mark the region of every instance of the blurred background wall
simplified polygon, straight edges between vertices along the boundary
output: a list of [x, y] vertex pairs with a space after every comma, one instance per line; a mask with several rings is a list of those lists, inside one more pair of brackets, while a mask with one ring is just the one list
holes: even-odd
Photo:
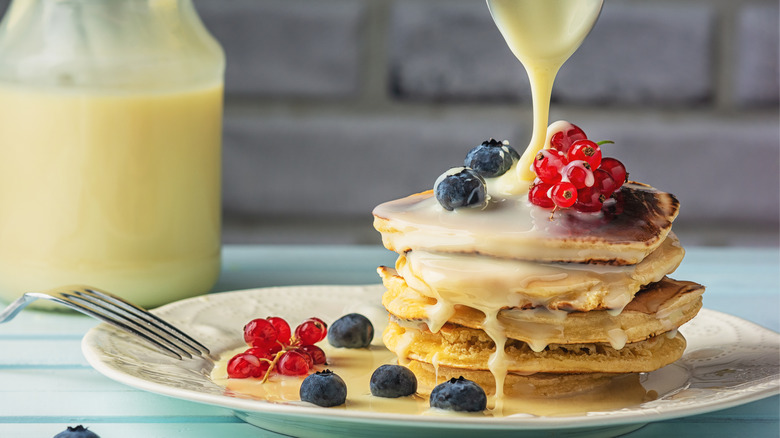
[[[483, 0], [195, 0], [202, 19], [223, 46], [228, 56], [224, 134], [224, 239], [226, 243], [309, 243], [380, 244], [371, 224], [371, 209], [378, 203], [429, 188], [440, 173], [461, 163], [468, 149], [490, 137], [508, 140], [522, 152], [530, 136], [531, 104], [527, 77], [493, 24]], [[778, 1], [767, 0], [608, 0], [594, 31], [558, 75], [550, 120], [565, 119], [582, 126], [591, 138], [615, 140], [604, 152], [623, 161], [634, 178], [679, 196], [683, 207], [674, 228], [686, 245], [778, 245], [780, 174], [780, 137], [778, 118]]]

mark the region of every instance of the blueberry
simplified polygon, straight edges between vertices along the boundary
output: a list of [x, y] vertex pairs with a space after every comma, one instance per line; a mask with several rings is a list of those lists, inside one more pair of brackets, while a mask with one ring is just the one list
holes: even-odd
[[415, 375], [406, 367], [399, 365], [382, 365], [373, 372], [370, 381], [370, 392], [375, 396], [389, 398], [394, 398], [411, 395], [415, 393], [417, 389], [417, 380]]
[[473, 169], [461, 167], [457, 167], [449, 170], [440, 176], [436, 181], [434, 185], [434, 194], [439, 202], [445, 209], [450, 211], [460, 207], [472, 207], [481, 208], [485, 206], [487, 202], [487, 195], [484, 179]]
[[77, 426], [73, 427], [68, 427], [65, 431], [61, 432], [54, 436], [54, 438], [100, 438], [97, 434], [80, 425]]
[[516, 150], [507, 144], [495, 140], [492, 138], [469, 151], [464, 162], [464, 166], [472, 168], [484, 178], [490, 178], [502, 175], [508, 171], [514, 163], [518, 161], [520, 157]]
[[365, 348], [369, 346], [374, 336], [374, 329], [372, 324], [365, 316], [356, 313], [352, 313], [343, 316], [334, 322], [329, 329], [327, 336], [329, 342], [332, 346], [340, 348]]
[[301, 385], [299, 393], [301, 400], [315, 404], [319, 406], [326, 407], [338, 406], [344, 404], [346, 400], [347, 388], [343, 379], [331, 371], [326, 369], [325, 371], [319, 371], [306, 377]]
[[465, 379], [462, 376], [457, 379], [453, 378], [436, 386], [431, 393], [430, 398], [430, 406], [434, 408], [465, 412], [478, 412], [486, 409], [487, 398], [483, 389], [478, 385], [472, 381]]

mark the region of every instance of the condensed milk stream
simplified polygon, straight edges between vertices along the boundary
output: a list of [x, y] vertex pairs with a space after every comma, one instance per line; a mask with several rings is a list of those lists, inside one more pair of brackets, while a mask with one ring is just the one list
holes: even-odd
[[528, 75], [531, 87], [533, 102], [533, 133], [529, 144], [515, 168], [499, 178], [504, 191], [508, 193], [519, 193], [527, 191], [529, 184], [536, 177], [530, 169], [535, 154], [544, 147], [547, 131], [551, 93], [555, 76], [562, 65], [577, 49], [593, 27], [601, 11], [604, 0], [487, 0], [487, 5], [496, 24], [511, 50], [524, 66]]
[[[496, 24], [511, 50], [525, 68], [529, 78], [533, 101], [533, 133], [529, 144], [518, 163], [497, 181], [501, 191], [514, 194], [526, 191], [534, 176], [531, 167], [535, 154], [544, 147], [547, 134], [550, 101], [554, 79], [563, 63], [575, 52], [594, 25], [601, 11], [604, 0], [487, 0], [487, 5]], [[506, 374], [506, 354], [503, 348], [507, 337], [496, 329], [496, 314], [487, 314], [485, 324], [486, 331], [496, 345], [496, 350], [489, 363], [496, 382], [495, 410], [501, 410], [503, 405], [503, 385]]]

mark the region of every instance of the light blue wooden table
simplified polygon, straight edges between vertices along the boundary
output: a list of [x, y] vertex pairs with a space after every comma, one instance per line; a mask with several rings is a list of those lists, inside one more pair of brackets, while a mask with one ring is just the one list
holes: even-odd
[[[51, 437], [69, 425], [84, 424], [104, 438], [136, 438], [273, 437], [278, 436], [241, 422], [229, 410], [178, 400], [140, 391], [112, 381], [90, 368], [81, 353], [80, 342], [83, 334], [97, 322], [77, 314], [25, 311], [13, 321], [0, 327], [0, 438], [28, 437], [43, 438]], [[394, 255], [380, 247], [334, 246], [287, 246], [283, 247], [229, 246], [224, 249], [223, 275], [215, 288], [215, 292], [268, 286], [306, 284], [354, 284], [377, 283], [376, 265], [394, 263]], [[705, 307], [735, 315], [776, 331], [780, 330], [780, 254], [778, 249], [745, 249], [689, 248], [686, 258], [673, 277], [696, 281], [706, 285]], [[651, 424], [626, 436], [631, 438], [696, 436], [701, 437], [780, 437], [778, 418], [780, 399], [774, 396], [741, 406], [692, 417]]]

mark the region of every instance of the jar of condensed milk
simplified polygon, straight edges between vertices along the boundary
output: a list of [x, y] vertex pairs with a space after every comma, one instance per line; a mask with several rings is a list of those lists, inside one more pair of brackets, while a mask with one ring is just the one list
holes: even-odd
[[9, 302], [24, 293], [80, 283], [104, 289], [147, 307], [205, 293], [215, 284], [220, 269], [221, 189], [221, 134], [225, 59], [221, 47], [203, 26], [190, 0], [13, 0], [0, 24], [0, 298]]

